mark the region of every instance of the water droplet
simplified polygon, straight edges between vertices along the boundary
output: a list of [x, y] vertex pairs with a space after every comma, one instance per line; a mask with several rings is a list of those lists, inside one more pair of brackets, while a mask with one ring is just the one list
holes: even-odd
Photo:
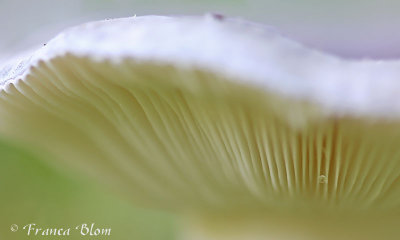
[[320, 175], [318, 178], [318, 182], [321, 184], [326, 184], [328, 181], [328, 177], [324, 175]]

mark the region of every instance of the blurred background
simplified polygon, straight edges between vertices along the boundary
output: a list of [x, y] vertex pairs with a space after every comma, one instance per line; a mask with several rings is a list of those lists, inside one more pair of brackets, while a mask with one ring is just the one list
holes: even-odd
[[0, 0], [0, 58], [7, 58], [16, 52], [27, 48], [40, 46], [60, 31], [67, 27], [89, 21], [137, 15], [159, 14], [164, 15], [179, 15], [202, 14], [206, 12], [216, 12], [235, 17], [240, 17], [274, 26], [286, 35], [313, 47], [332, 52], [340, 56], [351, 57], [392, 58], [400, 55], [400, 49], [397, 45], [400, 41], [400, 31], [398, 30], [400, 1], [394, 0], [337, 0], [333, 1], [315, 0], [299, 0], [295, 1], [277, 0], [56, 0]]

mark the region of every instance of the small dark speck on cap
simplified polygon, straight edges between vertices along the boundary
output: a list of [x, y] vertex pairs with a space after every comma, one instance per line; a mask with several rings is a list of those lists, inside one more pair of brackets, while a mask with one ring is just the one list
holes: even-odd
[[222, 14], [218, 13], [210, 13], [206, 15], [214, 19], [219, 21], [223, 21], [225, 18], [226, 17]]

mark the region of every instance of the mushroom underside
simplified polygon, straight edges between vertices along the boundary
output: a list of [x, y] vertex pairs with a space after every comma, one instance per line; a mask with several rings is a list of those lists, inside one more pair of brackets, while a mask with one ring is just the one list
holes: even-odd
[[[391, 240], [398, 232], [394, 224], [398, 219], [400, 207], [400, 150], [398, 146], [400, 135], [398, 121], [379, 118], [331, 114], [316, 103], [303, 101], [214, 73], [205, 69], [129, 59], [118, 62], [100, 61], [69, 54], [37, 63], [24, 78], [5, 83], [0, 93], [0, 133], [7, 138], [51, 155], [49, 164], [88, 175], [140, 205], [166, 209], [195, 216], [194, 221], [188, 221], [189, 239], [225, 239], [259, 239], [251, 236], [280, 235], [289, 221], [291, 231], [287, 239], [303, 239], [298, 236], [312, 236], [308, 232], [314, 231], [315, 239], [358, 239], [375, 239], [378, 235]], [[375, 220], [362, 224], [359, 216]], [[362, 229], [375, 229], [374, 235]], [[331, 234], [341, 228], [341, 235]], [[357, 227], [348, 227], [358, 221]]]
[[297, 100], [261, 89], [199, 68], [182, 68], [162, 63], [142, 62], [129, 59], [116, 63], [105, 61], [94, 61], [89, 58], [67, 55], [37, 64], [26, 77], [7, 84], [0, 93], [0, 132], [4, 136], [53, 155], [52, 164], [81, 171], [117, 190], [138, 202], [149, 206], [176, 209], [238, 211], [261, 210], [271, 212], [374, 212], [398, 213], [400, 206], [398, 199], [400, 192], [400, 158], [398, 122], [359, 117], [327, 115], [317, 104]]

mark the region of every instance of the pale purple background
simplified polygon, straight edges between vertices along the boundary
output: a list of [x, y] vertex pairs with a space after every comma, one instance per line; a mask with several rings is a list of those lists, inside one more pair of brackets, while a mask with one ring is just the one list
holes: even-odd
[[64, 28], [88, 21], [108, 18], [152, 14], [174, 14], [178, 15], [201, 14], [205, 12], [219, 12], [233, 17], [238, 16], [272, 25], [288, 36], [295, 38], [308, 45], [348, 57], [394, 58], [400, 55], [400, 1], [394, 0], [346, 0], [327, 1], [323, 0], [301, 0], [295, 1], [275, 0], [159, 0], [8, 0], [0, 0], [0, 59], [5, 59], [21, 50], [40, 46]]

